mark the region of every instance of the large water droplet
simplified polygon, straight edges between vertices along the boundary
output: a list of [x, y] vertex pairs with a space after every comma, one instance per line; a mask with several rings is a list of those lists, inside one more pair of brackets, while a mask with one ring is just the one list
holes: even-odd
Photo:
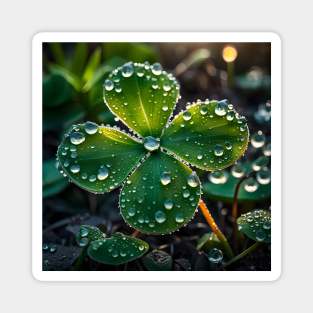
[[83, 133], [77, 131], [70, 133], [70, 140], [72, 144], [77, 145], [78, 145], [84, 142], [85, 141], [85, 137]]
[[219, 101], [216, 105], [215, 110], [215, 114], [219, 116], [223, 116], [226, 115], [228, 107], [227, 102], [228, 101], [223, 100], [221, 101]]
[[109, 172], [108, 168], [103, 165], [99, 168], [97, 176], [98, 180], [104, 180], [109, 176]]
[[268, 143], [268, 144], [264, 146], [262, 150], [265, 157], [266, 156], [268, 157], [271, 156], [271, 143]]
[[228, 179], [228, 175], [227, 172], [223, 171], [216, 171], [209, 174], [209, 180], [214, 184], [222, 184], [226, 183]]
[[128, 208], [127, 212], [130, 217], [134, 216], [136, 213], [136, 209], [132, 207]]
[[96, 133], [98, 130], [98, 125], [95, 123], [88, 121], [86, 123], [85, 121], [84, 128], [87, 134], [91, 135]]
[[269, 162], [269, 158], [264, 156], [261, 156], [257, 158], [252, 164], [252, 168], [254, 171], [258, 171], [262, 169], [261, 168], [265, 167], [268, 163]]
[[255, 234], [256, 236], [256, 240], [260, 242], [264, 241], [266, 238], [266, 234], [264, 230], [260, 229], [258, 229]]
[[245, 179], [244, 187], [245, 191], [250, 192], [255, 192], [258, 188], [258, 184], [256, 180], [253, 178], [251, 177], [246, 180]]
[[147, 149], [149, 151], [154, 151], [158, 149], [159, 149], [160, 145], [160, 140], [155, 138], [151, 136], [147, 136], [149, 137], [144, 138], [144, 145], [145, 149]]
[[164, 205], [165, 209], [170, 210], [173, 208], [174, 202], [170, 199], [168, 199], [164, 201]]
[[188, 176], [187, 181], [187, 182], [190, 187], [194, 187], [193, 188], [198, 186], [199, 185], [199, 181], [198, 177], [195, 172], [193, 172]]
[[218, 264], [221, 262], [222, 262], [223, 258], [223, 254], [221, 250], [216, 248], [214, 248], [210, 250], [208, 254], [208, 259], [211, 263]]
[[161, 175], [160, 180], [162, 185], [168, 185], [171, 181], [171, 177], [169, 173], [167, 172], [163, 172]]
[[78, 164], [74, 164], [70, 167], [70, 171], [75, 174], [78, 173], [79, 173], [80, 169], [80, 166]]
[[162, 65], [161, 67], [160, 63], [154, 63], [151, 67], [152, 72], [153, 74], [158, 76], [159, 75], [162, 73]]
[[243, 166], [240, 164], [236, 164], [232, 167], [231, 172], [232, 176], [236, 178], [240, 178], [244, 176], [245, 172]]
[[178, 223], [183, 223], [184, 222], [184, 218], [183, 214], [179, 212], [180, 213], [177, 213], [175, 217], [175, 221]]
[[114, 86], [114, 84], [111, 80], [107, 79], [108, 80], [105, 80], [104, 86], [105, 90], [109, 91], [113, 90]]
[[217, 156], [222, 156], [224, 153], [224, 149], [222, 145], [218, 144], [216, 144], [214, 148], [214, 155]]
[[157, 211], [155, 214], [155, 219], [157, 223], [161, 223], [160, 224], [165, 222], [166, 220], [166, 216], [164, 212], [162, 211]]
[[123, 77], [128, 77], [132, 76], [132, 75], [134, 71], [134, 69], [132, 63], [127, 63], [123, 65], [122, 68], [122, 73]]
[[264, 185], [269, 184], [271, 180], [271, 173], [269, 169], [264, 169], [260, 170], [256, 175], [256, 178], [259, 184]]
[[189, 111], [185, 111], [184, 113], [183, 111], [183, 118], [185, 121], [189, 121], [190, 120], [192, 116], [190, 112]]
[[260, 148], [264, 146], [265, 142], [265, 136], [261, 130], [259, 130], [259, 131], [251, 136], [251, 143], [254, 148]]

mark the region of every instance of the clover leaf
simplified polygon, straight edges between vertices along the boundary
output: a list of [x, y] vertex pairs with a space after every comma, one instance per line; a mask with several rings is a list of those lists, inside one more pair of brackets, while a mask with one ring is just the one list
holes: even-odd
[[105, 264], [114, 265], [118, 265], [126, 263], [134, 260], [140, 257], [145, 254], [149, 250], [149, 246], [146, 242], [134, 237], [128, 236], [121, 233], [115, 233], [109, 238], [99, 239], [91, 242], [88, 248], [87, 253], [90, 258], [97, 262]]
[[226, 101], [197, 101], [170, 120], [179, 97], [179, 84], [172, 75], [164, 71], [159, 63], [151, 65], [147, 61], [143, 64], [130, 62], [114, 70], [104, 82], [104, 101], [110, 109], [133, 134], [129, 134], [115, 127], [100, 126], [91, 122], [73, 126], [66, 134], [58, 149], [57, 156], [64, 171], [74, 183], [91, 192], [98, 193], [108, 192], [121, 186], [120, 201], [121, 213], [125, 221], [134, 228], [145, 233], [160, 234], [170, 233], [187, 224], [192, 218], [199, 203], [201, 192], [201, 184], [197, 174], [189, 166], [207, 170], [218, 170], [229, 166], [242, 156], [247, 148], [249, 133], [245, 118], [235, 112], [233, 106]]
[[238, 229], [248, 237], [254, 241], [270, 243], [271, 241], [271, 215], [269, 211], [263, 210], [256, 210], [249, 212], [242, 215], [237, 219]]

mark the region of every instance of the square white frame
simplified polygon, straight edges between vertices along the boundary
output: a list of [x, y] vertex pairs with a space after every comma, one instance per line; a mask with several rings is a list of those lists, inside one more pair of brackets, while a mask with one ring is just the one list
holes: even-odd
[[[119, 281], [169, 281], [173, 282], [178, 281], [192, 282], [209, 281], [273, 281], [279, 279], [281, 272], [281, 137], [281, 39], [276, 33], [266, 32], [128, 32], [45, 32], [34, 35], [32, 43], [32, 273], [37, 280], [44, 281], [104, 281], [108, 282]], [[42, 264], [42, 127], [42, 46], [43, 42], [209, 42], [266, 42], [271, 43], [271, 101], [274, 105], [272, 107], [271, 132], [272, 161], [271, 180], [272, 235], [271, 248], [271, 271], [170, 271], [166, 272], [138, 271], [42, 271]]]

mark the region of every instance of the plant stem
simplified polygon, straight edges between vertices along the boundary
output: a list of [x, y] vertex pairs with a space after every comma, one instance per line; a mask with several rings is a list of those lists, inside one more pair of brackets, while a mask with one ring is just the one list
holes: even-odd
[[138, 237], [140, 235], [140, 231], [136, 230], [130, 235], [133, 237]]
[[233, 258], [233, 252], [225, 236], [219, 228], [216, 223], [209, 210], [206, 205], [202, 199], [200, 199], [199, 206], [201, 210], [201, 211], [210, 227], [213, 233], [214, 233], [224, 246], [225, 252], [229, 258]]
[[238, 207], [238, 196], [241, 184], [248, 177], [245, 175], [239, 180], [235, 188], [234, 197], [233, 196], [232, 214], [233, 232], [233, 242], [235, 246], [236, 249], [237, 247], [238, 232], [237, 227]]
[[263, 244], [260, 242], [255, 242], [254, 244], [239, 254], [233, 258], [223, 266], [226, 267], [232, 264], [241, 259], [250, 253], [254, 251]]

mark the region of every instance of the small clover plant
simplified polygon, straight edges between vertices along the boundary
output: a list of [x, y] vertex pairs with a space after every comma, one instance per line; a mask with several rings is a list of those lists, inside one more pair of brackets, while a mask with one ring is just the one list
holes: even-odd
[[[117, 127], [98, 125], [92, 122], [75, 125], [66, 133], [58, 149], [57, 156], [63, 171], [75, 184], [93, 193], [105, 193], [121, 186], [119, 201], [122, 216], [129, 225], [143, 233], [158, 234], [168, 234], [184, 226], [192, 219], [201, 199], [201, 183], [196, 173], [190, 166], [208, 171], [216, 171], [230, 166], [244, 154], [248, 144], [249, 132], [245, 118], [236, 113], [232, 105], [225, 101], [200, 101], [187, 105], [186, 109], [174, 116], [173, 112], [180, 97], [179, 85], [174, 76], [164, 71], [159, 63], [151, 65], [147, 62], [143, 64], [129, 62], [114, 70], [104, 82], [104, 101], [111, 111], [129, 130], [128, 132]], [[211, 216], [205, 218], [212, 220]]]

